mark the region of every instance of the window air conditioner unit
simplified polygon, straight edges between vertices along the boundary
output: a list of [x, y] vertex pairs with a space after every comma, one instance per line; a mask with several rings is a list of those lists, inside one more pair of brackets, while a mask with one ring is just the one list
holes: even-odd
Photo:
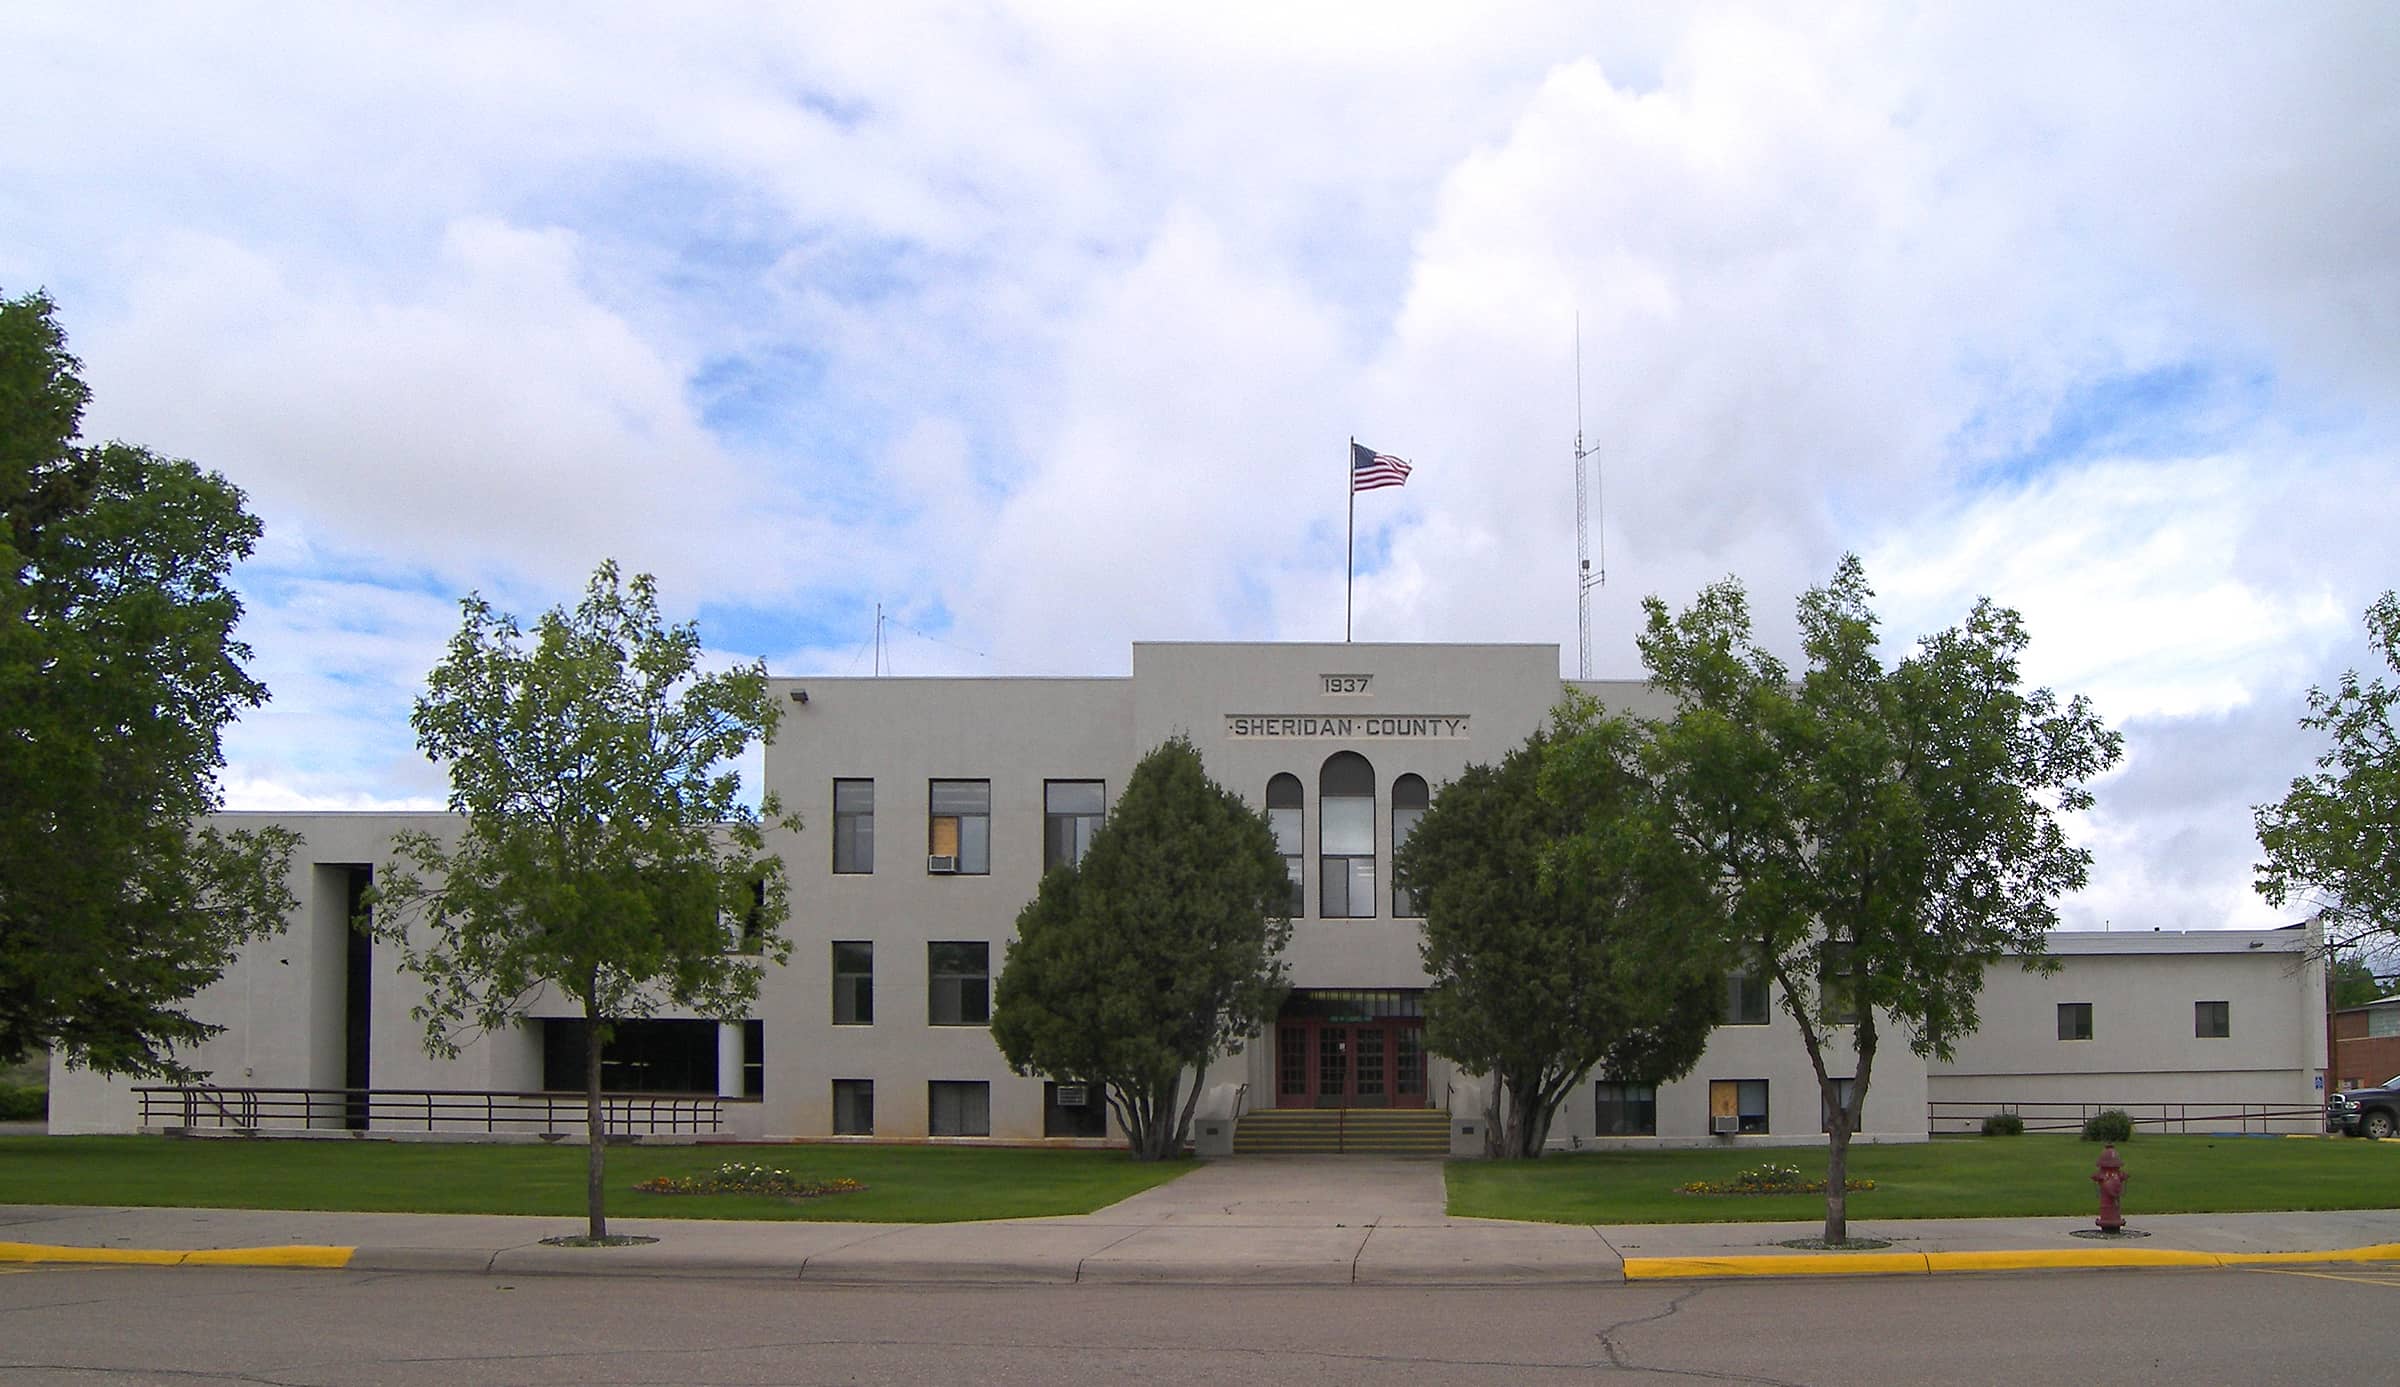
[[1729, 1136], [1738, 1134], [1739, 1126], [1739, 1116], [1711, 1116], [1711, 1135]]
[[929, 855], [926, 860], [926, 869], [929, 874], [955, 874], [957, 870], [957, 859], [955, 855]]
[[1088, 1086], [1081, 1084], [1059, 1084], [1056, 1088], [1056, 1102], [1059, 1107], [1084, 1107], [1089, 1105]]

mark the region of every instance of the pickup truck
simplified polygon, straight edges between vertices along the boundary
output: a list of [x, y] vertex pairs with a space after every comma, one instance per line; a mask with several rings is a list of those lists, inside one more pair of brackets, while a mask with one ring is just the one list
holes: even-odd
[[2329, 1098], [2326, 1111], [2326, 1131], [2372, 1138], [2390, 1138], [2400, 1134], [2400, 1075], [2376, 1087], [2338, 1091]]

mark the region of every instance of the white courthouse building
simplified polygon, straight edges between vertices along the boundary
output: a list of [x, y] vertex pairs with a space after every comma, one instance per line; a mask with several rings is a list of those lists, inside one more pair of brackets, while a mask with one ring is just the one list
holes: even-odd
[[[1101, 1140], [1108, 1136], [1098, 1096], [1009, 1072], [985, 1024], [1015, 921], [1048, 864], [1078, 852], [1142, 755], [1172, 735], [1189, 736], [1213, 777], [1268, 812], [1294, 881], [1290, 1000], [1268, 1031], [1207, 1075], [1203, 1133], [1232, 1138], [1247, 1114], [1284, 1110], [1446, 1113], [1453, 1149], [1480, 1151], [1481, 1083], [1423, 1047], [1420, 922], [1392, 879], [1392, 854], [1432, 795], [1471, 763], [1497, 761], [1544, 722], [1563, 691], [1556, 645], [1146, 644], [1133, 646], [1130, 675], [1098, 678], [804, 678], [773, 681], [787, 716], [765, 758], [765, 786], [803, 816], [805, 831], [772, 837], [791, 879], [790, 964], [767, 969], [755, 1015], [738, 1024], [669, 1015], [623, 1027], [604, 1059], [610, 1088], [704, 1098], [729, 1133], [766, 1138]], [[1862, 1140], [1923, 1140], [1931, 1103], [2003, 1106], [2039, 1101], [2312, 1107], [2324, 1058], [2323, 975], [2306, 958], [2306, 930], [2058, 936], [2063, 972], [2042, 978], [1999, 967], [1987, 979], [1981, 1032], [1960, 1042], [1955, 1062], [1930, 1068], [1889, 1028], [1866, 1105]], [[195, 1004], [195, 1015], [229, 1029], [188, 1057], [222, 1088], [530, 1093], [580, 1088], [580, 1030], [565, 999], [536, 1004], [532, 1023], [474, 1040], [453, 1060], [428, 1057], [410, 1010], [419, 992], [390, 949], [346, 928], [357, 897], [388, 864], [395, 830], [452, 823], [445, 815], [265, 815], [304, 834], [290, 883], [300, 904], [286, 933], [255, 946]], [[1650, 1089], [1592, 1075], [1558, 1116], [1554, 1145], [1823, 1141], [1819, 1093], [1794, 1026], [1762, 989], [1729, 980], [1724, 1023], [1690, 1077]], [[63, 1134], [179, 1125], [163, 1098], [131, 1083], [53, 1067], [51, 1129]], [[1665, 713], [1664, 701], [1638, 681], [1578, 685], [1619, 711]], [[337, 1097], [309, 1126], [404, 1128], [385, 1108], [343, 1112]], [[450, 1111], [418, 1128], [474, 1126]]]

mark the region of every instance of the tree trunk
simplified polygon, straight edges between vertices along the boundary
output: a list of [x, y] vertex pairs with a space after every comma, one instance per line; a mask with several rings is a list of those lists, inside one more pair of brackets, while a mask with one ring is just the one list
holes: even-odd
[[1167, 1154], [1171, 1156], [1180, 1157], [1188, 1141], [1194, 1115], [1204, 1088], [1205, 1066], [1195, 1069], [1191, 1088], [1183, 1104]]
[[1506, 1094], [1507, 1120], [1505, 1156], [1512, 1159], [1538, 1159], [1544, 1148], [1556, 1105], [1544, 1102], [1537, 1082], [1521, 1082], [1503, 1075], [1497, 1087]]
[[1829, 1244], [1847, 1241], [1847, 1160], [1851, 1138], [1863, 1121], [1864, 1103], [1871, 1079], [1879, 1038], [1872, 1010], [1861, 1004], [1854, 1032], [1855, 1056], [1849, 1102], [1833, 1104], [1831, 1086], [1824, 1077], [1821, 1056], [1817, 1063], [1823, 1104], [1830, 1112], [1826, 1228], [1824, 1238]]
[[1179, 1075], [1167, 1081], [1163, 1092], [1154, 1084], [1143, 1087], [1138, 1092], [1128, 1085], [1124, 1092], [1125, 1106], [1131, 1121], [1128, 1128], [1129, 1152], [1137, 1160], [1150, 1161], [1162, 1158], [1173, 1134], [1172, 1119], [1180, 1086]]
[[592, 1005], [588, 1001], [585, 1010], [585, 1079], [587, 1106], [587, 1180], [588, 1236], [596, 1241], [606, 1237], [604, 1163], [605, 1139], [605, 1112], [601, 1094], [601, 1053], [603, 1038], [600, 1022]]
[[1836, 1115], [1831, 1125], [1833, 1129], [1829, 1136], [1828, 1173], [1826, 1192], [1826, 1215], [1824, 1239], [1829, 1245], [1846, 1242], [1847, 1160], [1851, 1135], [1846, 1116]]

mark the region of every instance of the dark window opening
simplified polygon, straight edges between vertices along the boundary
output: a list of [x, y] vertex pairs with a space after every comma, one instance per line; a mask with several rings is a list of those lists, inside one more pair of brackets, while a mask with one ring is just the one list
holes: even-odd
[[[718, 1023], [710, 1020], [649, 1020], [617, 1021], [600, 1053], [602, 1091], [718, 1095]], [[581, 1018], [543, 1018], [543, 1081], [545, 1089], [581, 1092], [584, 1088], [585, 1024]]]
[[[1108, 1111], [1101, 1087], [1095, 1084], [1046, 1082], [1044, 1092], [1044, 1133], [1045, 1137], [1104, 1138], [1108, 1133]], [[1065, 1098], [1081, 1099], [1078, 1103], [1070, 1104], [1062, 1101], [1062, 1093]]]
[[875, 1132], [874, 1085], [872, 1080], [850, 1079], [832, 1080], [833, 1115], [831, 1132], [835, 1135], [870, 1136]]
[[836, 1025], [872, 1025], [874, 1018], [873, 941], [833, 941], [832, 948], [833, 988], [832, 1001], [832, 1023]]
[[984, 942], [959, 942], [937, 941], [929, 944], [929, 1023], [935, 1025], [986, 1025], [989, 1020], [989, 944]]
[[1657, 1131], [1656, 1085], [1601, 1081], [1595, 1086], [1596, 1136], [1655, 1136]]
[[874, 781], [870, 779], [836, 779], [833, 786], [833, 872], [840, 874], [870, 874], [874, 867]]
[[1738, 970], [1728, 975], [1722, 1023], [1729, 1025], [1766, 1025], [1771, 1020], [1768, 981], [1765, 975], [1744, 970]]
[[1104, 783], [1096, 780], [1046, 780], [1045, 784], [1044, 871], [1080, 862], [1100, 824], [1104, 815], [1105, 795]]
[[933, 1081], [928, 1084], [928, 1134], [932, 1136], [986, 1136], [990, 1134], [989, 1083], [981, 1081]]

